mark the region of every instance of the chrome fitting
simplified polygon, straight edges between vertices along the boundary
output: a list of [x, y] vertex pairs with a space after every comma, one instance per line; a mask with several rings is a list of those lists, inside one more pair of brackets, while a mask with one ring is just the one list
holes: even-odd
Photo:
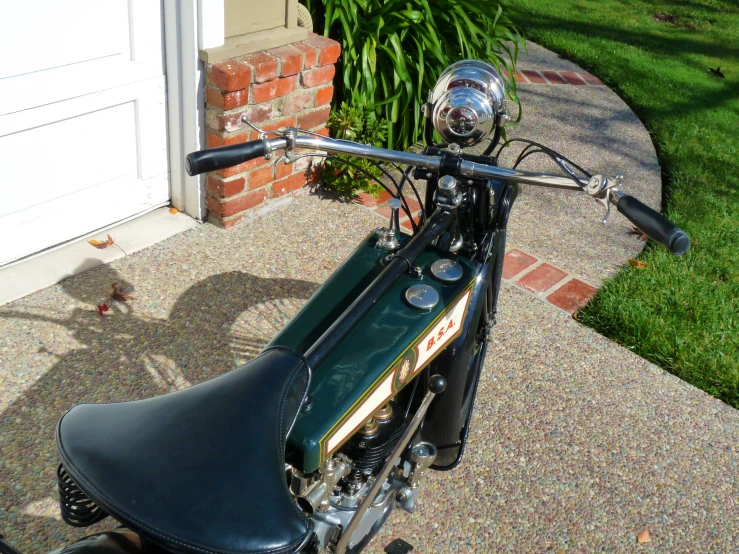
[[348, 458], [340, 454], [334, 458], [326, 459], [319, 469], [320, 478], [306, 489], [304, 492], [297, 497], [298, 506], [305, 512], [310, 515], [317, 511], [325, 511], [329, 506], [329, 497], [339, 480], [348, 475], [351, 469], [351, 463]]
[[395, 250], [399, 248], [400, 244], [396, 236], [396, 231], [398, 230], [399, 220], [399, 210], [401, 206], [401, 201], [396, 198], [392, 198], [386, 202], [391, 209], [389, 227], [377, 228], [375, 232], [378, 236], [377, 247], [387, 250]]

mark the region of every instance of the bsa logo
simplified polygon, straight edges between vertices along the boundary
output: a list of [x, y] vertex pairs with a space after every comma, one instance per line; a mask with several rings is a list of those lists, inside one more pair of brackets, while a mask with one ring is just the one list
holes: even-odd
[[415, 365], [413, 371], [414, 375], [446, 345], [457, 336], [461, 331], [461, 325], [465, 317], [467, 305], [471, 296], [471, 292], [467, 291], [444, 315], [434, 328], [416, 344], [415, 349], [417, 356]]
[[398, 377], [400, 383], [404, 383], [408, 376], [410, 372], [410, 359], [405, 359], [400, 369]]

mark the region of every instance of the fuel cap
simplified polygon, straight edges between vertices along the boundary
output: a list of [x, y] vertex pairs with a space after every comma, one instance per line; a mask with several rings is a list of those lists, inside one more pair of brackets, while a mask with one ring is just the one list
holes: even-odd
[[449, 283], [458, 281], [463, 276], [463, 266], [457, 261], [449, 259], [440, 259], [433, 262], [430, 267], [432, 275], [439, 280], [443, 282]]
[[433, 308], [439, 302], [439, 294], [433, 287], [423, 284], [418, 284], [410, 287], [406, 290], [405, 295], [406, 300], [412, 307], [423, 310], [428, 310]]

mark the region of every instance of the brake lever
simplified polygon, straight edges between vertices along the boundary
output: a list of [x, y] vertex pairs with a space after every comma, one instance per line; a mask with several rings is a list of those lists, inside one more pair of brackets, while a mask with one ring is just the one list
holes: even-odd
[[611, 192], [621, 192], [620, 187], [623, 181], [623, 175], [619, 174], [610, 182], [604, 175], [596, 175], [592, 176], [585, 187], [585, 191], [597, 202], [605, 208], [605, 215], [601, 221], [605, 225], [610, 215], [610, 200]]

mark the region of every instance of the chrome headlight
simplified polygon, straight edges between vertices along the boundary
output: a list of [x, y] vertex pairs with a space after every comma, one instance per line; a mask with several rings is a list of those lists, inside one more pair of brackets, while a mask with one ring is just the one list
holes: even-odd
[[500, 116], [505, 114], [507, 104], [505, 84], [495, 67], [487, 63], [474, 60], [463, 60], [448, 67], [440, 76], [430, 97], [430, 101], [433, 106], [432, 119], [434, 127], [445, 143], [456, 143], [464, 147], [471, 146], [478, 143], [494, 131]]

